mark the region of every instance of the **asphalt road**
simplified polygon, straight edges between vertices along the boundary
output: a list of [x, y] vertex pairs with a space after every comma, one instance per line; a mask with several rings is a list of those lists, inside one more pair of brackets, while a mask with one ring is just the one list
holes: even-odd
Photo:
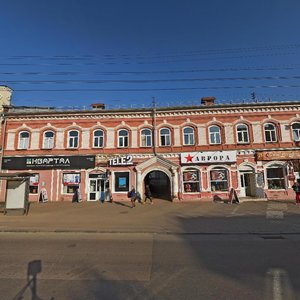
[[300, 236], [296, 234], [280, 234], [274, 230], [273, 234], [199, 234], [183, 233], [179, 234], [139, 233], [33, 233], [0, 233], [0, 283], [1, 299], [44, 299], [90, 299], [129, 299], [252, 299], [281, 300], [300, 299]]

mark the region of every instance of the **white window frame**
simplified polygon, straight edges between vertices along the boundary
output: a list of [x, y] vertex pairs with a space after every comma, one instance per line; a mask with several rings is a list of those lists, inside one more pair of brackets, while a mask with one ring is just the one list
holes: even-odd
[[[221, 129], [220, 127], [216, 125], [213, 125], [209, 127], [209, 143], [213, 145], [217, 145], [222, 143], [221, 134]], [[215, 128], [219, 130], [218, 131], [212, 132], [211, 130]], [[219, 138], [219, 142], [217, 141]]]
[[[192, 193], [193, 194], [201, 192], [201, 173], [199, 169], [195, 168], [185, 168], [187, 169], [182, 169], [182, 189], [183, 193], [188, 194]], [[186, 173], [187, 172], [197, 172], [198, 180], [184, 180], [184, 173]], [[190, 191], [185, 191], [185, 184], [196, 184], [197, 186], [197, 191], [194, 192]]]
[[[162, 127], [159, 131], [160, 146], [165, 147], [171, 146], [171, 132], [169, 128], [165, 127], [163, 129]], [[163, 130], [167, 130], [169, 132], [167, 133], [162, 133]], [[163, 140], [164, 137], [164, 142]]]
[[[129, 133], [127, 129], [122, 129], [118, 130], [118, 147], [121, 148], [128, 148], [129, 144]], [[126, 135], [121, 135], [119, 134], [123, 131], [126, 132]]]
[[[140, 139], [140, 143], [141, 147], [152, 147], [152, 130], [148, 128], [143, 128], [141, 131]], [[145, 133], [146, 132], [148, 133]]]
[[[93, 131], [93, 148], [103, 148], [104, 146], [104, 131], [100, 129], [97, 129]], [[95, 134], [96, 132], [101, 132], [102, 134], [103, 135], [95, 136]], [[96, 144], [96, 140], [98, 144], [97, 146]]]
[[[287, 181], [286, 177], [287, 173], [287, 169], [285, 165], [277, 164], [275, 163], [266, 167], [266, 185], [267, 189], [272, 190], [286, 190], [287, 188]], [[282, 169], [283, 177], [268, 177], [268, 169]], [[283, 182], [283, 188], [277, 188], [273, 187], [272, 189], [270, 181], [275, 181], [273, 182], [279, 181]]]
[[[299, 142], [300, 140], [300, 123], [298, 122], [294, 122], [296, 123], [293, 123], [291, 127], [292, 129], [292, 137], [293, 141], [295, 141]], [[299, 128], [294, 128], [296, 126]]]
[[[276, 125], [272, 123], [265, 123], [263, 129], [264, 127], [264, 138], [266, 143], [270, 143], [277, 142], [277, 136]], [[273, 126], [273, 129], [266, 129], [267, 125], [268, 127], [269, 125]]]
[[[189, 127], [184, 127], [183, 130], [183, 145], [195, 145], [195, 131], [193, 127], [187, 126]], [[191, 132], [185, 132], [185, 130], [191, 130]], [[186, 141], [186, 137], [187, 139], [187, 144]]]
[[[71, 149], [75, 149], [79, 148], [79, 131], [77, 130], [72, 130], [68, 131], [68, 148]], [[76, 132], [77, 134], [77, 136], [70, 136], [71, 132]]]
[[[30, 134], [28, 131], [21, 131], [19, 134], [18, 145], [18, 149], [22, 149], [25, 150], [29, 148]], [[28, 134], [28, 136], [26, 137], [22, 137], [21, 135], [23, 134]]]
[[249, 129], [248, 125], [241, 123], [236, 125], [236, 131], [237, 143], [241, 144], [245, 144], [250, 142], [249, 133]]
[[[43, 149], [52, 149], [54, 146], [54, 132], [50, 130], [48, 130], [43, 133]], [[47, 132], [48, 133], [52, 133], [52, 137], [46, 137]]]

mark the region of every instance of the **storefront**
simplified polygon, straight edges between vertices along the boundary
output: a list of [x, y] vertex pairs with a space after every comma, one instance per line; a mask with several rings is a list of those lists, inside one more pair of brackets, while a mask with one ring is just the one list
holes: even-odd
[[268, 199], [273, 200], [285, 200], [294, 198], [294, 193], [292, 187], [294, 181], [300, 178], [299, 173], [299, 168], [300, 150], [274, 150], [272, 151], [257, 151], [256, 155], [257, 163], [262, 165], [264, 170], [264, 189]]
[[30, 172], [29, 197], [29, 201], [41, 201], [45, 199], [52, 201], [67, 201], [71, 200], [76, 190], [80, 193], [80, 198], [86, 199], [87, 182], [86, 178], [91, 170], [95, 169], [95, 156], [90, 155], [86, 156], [43, 156], [9, 157], [4, 157], [2, 163], [2, 168], [9, 173], [14, 170]]
[[237, 151], [203, 151], [199, 152], [189, 152], [181, 153], [180, 159], [181, 165], [181, 196], [183, 200], [187, 199], [224, 199], [228, 198], [228, 192], [231, 187], [237, 188], [236, 164], [237, 160]]

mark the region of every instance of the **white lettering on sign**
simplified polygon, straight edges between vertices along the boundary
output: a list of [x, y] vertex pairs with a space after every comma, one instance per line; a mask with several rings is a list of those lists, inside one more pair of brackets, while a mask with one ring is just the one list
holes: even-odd
[[219, 151], [211, 152], [213, 151], [208, 151], [206, 152], [191, 152], [181, 153], [181, 163], [184, 164], [188, 164], [209, 163], [219, 163], [236, 162], [236, 158], [237, 152], [235, 151]]
[[133, 159], [132, 155], [127, 155], [123, 156], [118, 156], [111, 159], [109, 159], [109, 165], [112, 166], [117, 166], [128, 165], [132, 165], [133, 163]]

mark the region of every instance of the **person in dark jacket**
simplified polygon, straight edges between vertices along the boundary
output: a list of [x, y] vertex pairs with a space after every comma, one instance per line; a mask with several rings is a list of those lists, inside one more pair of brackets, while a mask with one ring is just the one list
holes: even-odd
[[295, 192], [296, 196], [296, 205], [300, 204], [300, 185], [299, 181], [296, 181], [292, 187]]
[[144, 202], [145, 204], [148, 198], [150, 200], [150, 204], [153, 204], [151, 192], [150, 187], [149, 185], [146, 185], [145, 190], [145, 197]]
[[132, 188], [130, 192], [128, 193], [130, 193], [131, 203], [131, 208], [135, 207], [136, 195], [136, 191], [134, 187], [132, 185]]

